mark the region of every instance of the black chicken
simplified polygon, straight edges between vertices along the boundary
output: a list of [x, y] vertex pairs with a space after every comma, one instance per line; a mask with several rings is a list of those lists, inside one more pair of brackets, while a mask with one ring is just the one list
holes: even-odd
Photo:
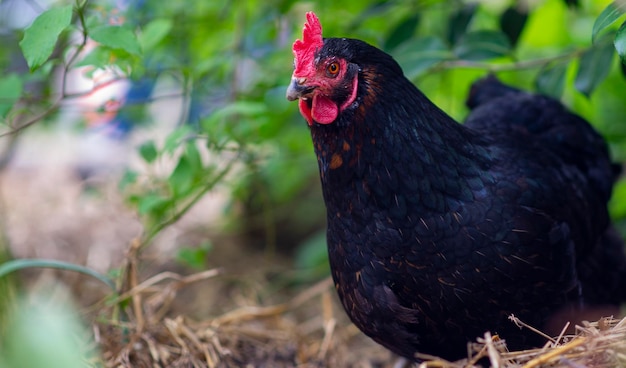
[[343, 38], [322, 38], [320, 23], [314, 13], [308, 13], [302, 40], [294, 42], [295, 68], [287, 94], [289, 100], [299, 99], [299, 109], [310, 126], [327, 209], [329, 258], [336, 289], [349, 317], [364, 333], [397, 354], [414, 359], [417, 352], [457, 359], [467, 355], [467, 344], [488, 330], [505, 339], [511, 349], [542, 345], [541, 336], [519, 328], [507, 319], [512, 313], [530, 325], [543, 329], [555, 313], [579, 310], [588, 305], [616, 305], [625, 299], [626, 263], [621, 240], [612, 230], [606, 207], [619, 168], [611, 163], [605, 142], [585, 120], [569, 112], [555, 99], [529, 94], [502, 84], [493, 76], [474, 84], [467, 104], [473, 111], [462, 126], [430, 102], [404, 75], [399, 65], [386, 53], [362, 41]]

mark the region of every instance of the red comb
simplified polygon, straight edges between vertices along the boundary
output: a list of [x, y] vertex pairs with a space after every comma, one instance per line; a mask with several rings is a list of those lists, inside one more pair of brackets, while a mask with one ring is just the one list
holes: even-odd
[[307, 21], [304, 26], [302, 40], [296, 40], [293, 45], [293, 51], [295, 58], [295, 68], [294, 75], [300, 75], [307, 70], [311, 68], [316, 51], [322, 48], [323, 44], [322, 32], [322, 28], [318, 18], [313, 12], [307, 12], [306, 15]]

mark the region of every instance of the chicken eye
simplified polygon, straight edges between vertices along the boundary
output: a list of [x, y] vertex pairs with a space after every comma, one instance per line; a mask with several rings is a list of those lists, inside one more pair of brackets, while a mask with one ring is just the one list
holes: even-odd
[[339, 63], [337, 62], [332, 62], [327, 66], [326, 70], [329, 77], [335, 77], [338, 75], [339, 69]]

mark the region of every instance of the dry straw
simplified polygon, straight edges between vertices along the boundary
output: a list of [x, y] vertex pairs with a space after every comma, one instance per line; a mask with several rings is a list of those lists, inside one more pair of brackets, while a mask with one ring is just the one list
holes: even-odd
[[[286, 303], [270, 306], [251, 306], [238, 308], [204, 321], [195, 321], [183, 316], [169, 317], [169, 307], [182, 287], [220, 275], [216, 269], [184, 277], [170, 272], [162, 273], [140, 283], [133, 281], [129, 291], [120, 297], [131, 301], [131, 312], [125, 315], [126, 322], [100, 321], [94, 325], [94, 336], [102, 351], [102, 358], [92, 365], [120, 368], [142, 367], [394, 367], [391, 355], [382, 356], [376, 363], [355, 359], [358, 354], [349, 347], [349, 341], [361, 333], [348, 323], [338, 322], [331, 280], [326, 279], [307, 289]], [[428, 361], [414, 366], [421, 368], [433, 367], [444, 368], [476, 367], [487, 364], [493, 367], [512, 368], [564, 367], [571, 368], [593, 367], [597, 368], [626, 366], [626, 319], [616, 319], [608, 317], [594, 322], [585, 322], [575, 328], [575, 334], [565, 334], [566, 325], [560, 335], [550, 340], [543, 348], [521, 351], [508, 351], [504, 341], [488, 333], [467, 348], [469, 358], [458, 362], [449, 362], [428, 356], [418, 356]], [[299, 311], [313, 306], [314, 312], [303, 318], [298, 318]], [[531, 328], [512, 315], [510, 320], [524, 328]], [[395, 367], [408, 365], [396, 362]]]

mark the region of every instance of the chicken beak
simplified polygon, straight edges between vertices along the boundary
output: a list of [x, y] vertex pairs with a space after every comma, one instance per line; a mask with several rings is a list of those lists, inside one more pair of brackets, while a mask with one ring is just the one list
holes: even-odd
[[306, 82], [306, 78], [299, 78], [293, 77], [290, 84], [287, 89], [286, 96], [287, 100], [292, 101], [296, 100], [303, 97], [311, 92], [315, 87], [311, 86], [308, 86], [304, 84]]

